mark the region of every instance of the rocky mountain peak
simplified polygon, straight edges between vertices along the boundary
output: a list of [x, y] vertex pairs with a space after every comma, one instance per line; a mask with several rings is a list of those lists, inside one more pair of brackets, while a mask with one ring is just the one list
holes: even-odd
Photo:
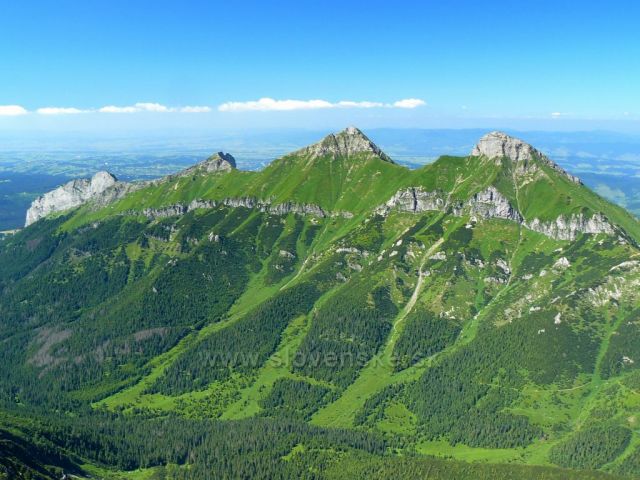
[[335, 135], [340, 135], [357, 136], [367, 138], [361, 130], [354, 126], [350, 126], [339, 132]]
[[99, 171], [90, 178], [78, 179], [73, 180], [39, 197], [32, 202], [31, 206], [27, 212], [25, 226], [29, 225], [41, 218], [51, 213], [65, 210], [76, 207], [93, 199], [98, 197], [108, 190], [114, 187], [120, 183], [114, 175], [106, 171]]
[[209, 172], [214, 171], [227, 171], [236, 168], [236, 163], [235, 159], [231, 154], [220, 151], [213, 155], [208, 158], [199, 165]]
[[500, 158], [505, 157], [510, 159], [514, 162], [527, 162], [532, 160], [534, 156], [540, 158], [545, 156], [527, 143], [519, 139], [498, 131], [493, 131], [483, 136], [471, 152], [471, 156], [485, 156], [488, 158]]
[[236, 166], [236, 159], [229, 153], [219, 152], [212, 155], [204, 161], [195, 166], [207, 172], [216, 172], [233, 170]]
[[180, 175], [190, 175], [198, 173], [206, 173], [227, 172], [236, 168], [236, 163], [235, 159], [231, 154], [222, 152], [217, 152], [203, 161], [195, 165], [184, 170]]
[[393, 163], [391, 159], [360, 130], [352, 125], [339, 132], [330, 134], [319, 142], [301, 150], [295, 153], [309, 155], [313, 157], [317, 157], [329, 155], [334, 156], [344, 156], [346, 157], [362, 153], [370, 153], [388, 162]]
[[89, 182], [90, 188], [93, 192], [98, 193], [102, 192], [108, 188], [116, 184], [118, 181], [117, 177], [113, 174], [107, 171], [99, 171], [91, 178]]
[[533, 169], [532, 165], [536, 160], [545, 164], [563, 175], [575, 183], [581, 183], [577, 177], [571, 175], [541, 152], [522, 140], [511, 136], [503, 132], [497, 131], [493, 131], [483, 136], [478, 142], [471, 152], [471, 156], [484, 157], [491, 159], [509, 158], [516, 165], [519, 172], [526, 173]]

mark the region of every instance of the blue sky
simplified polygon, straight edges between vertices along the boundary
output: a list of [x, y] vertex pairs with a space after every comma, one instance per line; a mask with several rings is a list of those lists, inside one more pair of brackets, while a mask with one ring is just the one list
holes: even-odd
[[374, 1], [226, 1], [36, 1], [0, 0], [0, 129], [47, 130], [296, 127], [319, 128], [357, 124], [364, 127], [499, 127], [551, 129], [581, 129], [600, 128], [640, 131], [640, 38], [637, 24], [640, 13], [640, 2], [632, 1]]

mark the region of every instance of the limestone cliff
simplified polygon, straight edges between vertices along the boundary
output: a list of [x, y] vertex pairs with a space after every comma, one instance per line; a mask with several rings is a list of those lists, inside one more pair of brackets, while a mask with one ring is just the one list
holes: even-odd
[[157, 180], [146, 182], [136, 182], [130, 183], [118, 181], [114, 175], [105, 171], [98, 172], [91, 179], [75, 179], [37, 198], [31, 205], [27, 212], [25, 226], [29, 226], [36, 221], [52, 213], [63, 211], [91, 202], [97, 207], [102, 207], [119, 199], [129, 193], [142, 187], [185, 176], [228, 172], [237, 167], [234, 157], [228, 153], [218, 152], [205, 160], [174, 175], [170, 175]]
[[508, 135], [502, 132], [494, 131], [483, 136], [472, 150], [471, 156], [482, 157], [499, 161], [503, 158], [507, 158], [513, 162], [515, 166], [515, 173], [521, 176], [537, 172], [539, 167], [538, 162], [551, 168], [575, 183], [581, 183], [578, 178], [570, 174], [542, 153], [524, 141]]
[[[105, 192], [114, 187], [119, 183], [114, 175], [105, 171], [100, 171], [89, 179], [79, 179], [73, 180], [37, 198], [32, 204], [27, 212], [25, 226], [28, 226], [43, 217], [52, 213], [62, 211], [79, 206], [84, 203], [101, 195]], [[117, 194], [114, 190], [111, 194]]]

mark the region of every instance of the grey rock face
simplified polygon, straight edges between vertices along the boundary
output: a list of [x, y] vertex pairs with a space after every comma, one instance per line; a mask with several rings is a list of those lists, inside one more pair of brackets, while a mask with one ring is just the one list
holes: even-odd
[[364, 153], [369, 153], [379, 157], [385, 161], [392, 163], [394, 162], [378, 147], [365, 136], [360, 130], [355, 127], [349, 127], [344, 130], [335, 134], [330, 134], [319, 142], [295, 152], [296, 155], [305, 155], [314, 158], [325, 156], [341, 156], [348, 157], [355, 154]]
[[132, 182], [132, 183], [118, 181], [115, 184], [89, 200], [93, 204], [98, 208], [103, 207], [117, 200], [134, 191], [149, 185], [149, 181]]
[[415, 213], [430, 211], [440, 211], [444, 209], [446, 202], [446, 198], [439, 192], [430, 192], [426, 191], [420, 187], [411, 187], [411, 188], [400, 190], [393, 195], [389, 201], [376, 209], [376, 213], [386, 216], [393, 208], [403, 211]]
[[297, 204], [290, 202], [273, 205], [268, 205], [264, 211], [271, 213], [284, 215], [292, 212], [305, 215], [309, 215], [323, 218], [328, 216], [326, 212], [319, 206], [311, 204]]
[[454, 209], [454, 214], [459, 216], [468, 211], [473, 216], [486, 219], [491, 218], [499, 218], [506, 219], [521, 223], [523, 219], [521, 215], [499, 191], [495, 187], [491, 186], [484, 190], [474, 195], [461, 206]]
[[489, 133], [482, 137], [472, 151], [470, 155], [479, 157], [483, 156], [492, 159], [509, 158], [516, 166], [516, 174], [521, 175], [533, 172], [537, 169], [536, 161], [541, 162], [557, 171], [573, 182], [580, 184], [580, 180], [576, 177], [571, 175], [542, 153], [527, 143], [521, 140], [498, 131], [494, 131]]
[[[457, 216], [467, 213], [473, 216], [483, 218], [503, 218], [519, 222], [523, 221], [521, 215], [495, 187], [491, 186], [485, 190], [476, 194], [465, 202], [452, 206], [452, 213]], [[445, 211], [448, 206], [446, 196], [441, 192], [427, 192], [419, 186], [398, 191], [388, 202], [376, 209], [376, 213], [386, 215], [393, 209], [414, 213], [429, 211]]]
[[616, 235], [616, 229], [600, 212], [588, 217], [582, 214], [567, 216], [561, 216], [552, 221], [543, 222], [538, 219], [526, 221], [517, 209], [492, 185], [484, 190], [477, 193], [467, 200], [453, 205], [448, 205], [445, 196], [440, 192], [426, 192], [420, 186], [398, 191], [390, 200], [376, 209], [375, 213], [386, 216], [394, 209], [401, 211], [413, 213], [419, 213], [427, 211], [445, 211], [449, 209], [453, 215], [460, 216], [467, 214], [478, 219], [499, 218], [516, 222], [531, 230], [557, 240], [575, 240], [579, 233]]
[[559, 216], [553, 221], [542, 222], [538, 218], [524, 224], [528, 228], [552, 238], [560, 240], [575, 240], [579, 233], [615, 235], [615, 229], [603, 214], [597, 213], [590, 217], [586, 217], [582, 214], [567, 216]]
[[221, 201], [220, 204], [230, 207], [236, 207], [255, 208], [263, 212], [272, 213], [278, 215], [285, 215], [289, 213], [296, 213], [306, 215], [310, 215], [323, 218], [329, 216], [321, 207], [311, 204], [299, 204], [290, 202], [274, 204], [269, 200], [263, 201], [250, 197], [244, 197], [242, 198], [228, 198]]
[[[336, 212], [326, 212], [320, 206], [312, 204], [299, 204], [291, 202], [281, 203], [274, 204], [270, 201], [259, 200], [252, 197], [239, 197], [237, 198], [227, 198], [219, 201], [198, 199], [194, 200], [188, 204], [176, 204], [158, 208], [148, 208], [143, 210], [142, 214], [151, 219], [183, 215], [193, 210], [200, 209], [211, 209], [220, 206], [225, 206], [233, 208], [243, 207], [277, 215], [285, 215], [291, 213], [303, 215], [308, 215], [322, 218], [331, 217], [335, 217], [352, 218], [353, 214], [349, 212], [340, 211]], [[126, 212], [128, 214], [137, 212]]]
[[[73, 180], [39, 197], [33, 202], [27, 212], [25, 226], [28, 226], [43, 217], [51, 213], [62, 211], [79, 206], [91, 200], [99, 197], [114, 187], [119, 183], [114, 175], [105, 171], [97, 172], [91, 179], [81, 179]], [[117, 189], [106, 195], [117, 196], [121, 189]]]
[[473, 149], [471, 153], [472, 156], [485, 156], [490, 159], [506, 157], [517, 163], [531, 161], [536, 157], [544, 156], [539, 151], [535, 149], [530, 145], [520, 140], [498, 131], [494, 131], [484, 135]]
[[[97, 207], [103, 207], [121, 198], [131, 192], [149, 185], [153, 185], [182, 176], [206, 174], [231, 171], [237, 167], [233, 156], [222, 152], [218, 152], [202, 162], [190, 167], [175, 175], [170, 175], [161, 179], [145, 182], [126, 183], [118, 181], [114, 175], [105, 171], [98, 172], [90, 179], [79, 179], [73, 180], [52, 191], [45, 194], [35, 200], [27, 212], [25, 226], [29, 226], [36, 221], [52, 213], [74, 208], [90, 202]], [[158, 216], [169, 216], [175, 214], [168, 211], [175, 206], [164, 212], [156, 212]]]
[[[147, 208], [142, 211], [143, 215], [151, 219], [162, 218], [185, 215], [188, 211], [188, 207], [181, 204], [177, 204], [158, 208]], [[136, 213], [134, 212], [124, 212], [127, 213]]]
[[177, 176], [187, 176], [201, 174], [208, 174], [220, 172], [227, 172], [236, 168], [235, 158], [230, 154], [222, 152], [218, 152], [205, 160], [180, 172]]

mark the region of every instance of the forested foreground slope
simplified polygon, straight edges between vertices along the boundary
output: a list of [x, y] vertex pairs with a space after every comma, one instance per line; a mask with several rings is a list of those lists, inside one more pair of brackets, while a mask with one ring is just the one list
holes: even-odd
[[445, 157], [415, 171], [397, 165], [356, 128], [350, 128], [276, 160], [261, 172], [238, 171], [230, 154], [218, 154], [189, 169], [157, 181], [134, 185], [113, 181], [94, 196], [78, 201], [59, 192], [38, 201], [28, 228], [0, 242], [0, 400], [3, 414], [0, 418], [0, 476], [55, 476], [62, 472], [111, 478], [616, 478], [640, 476], [640, 248], [640, 225], [634, 217], [598, 196], [533, 147], [496, 131], [483, 137], [468, 157]]

